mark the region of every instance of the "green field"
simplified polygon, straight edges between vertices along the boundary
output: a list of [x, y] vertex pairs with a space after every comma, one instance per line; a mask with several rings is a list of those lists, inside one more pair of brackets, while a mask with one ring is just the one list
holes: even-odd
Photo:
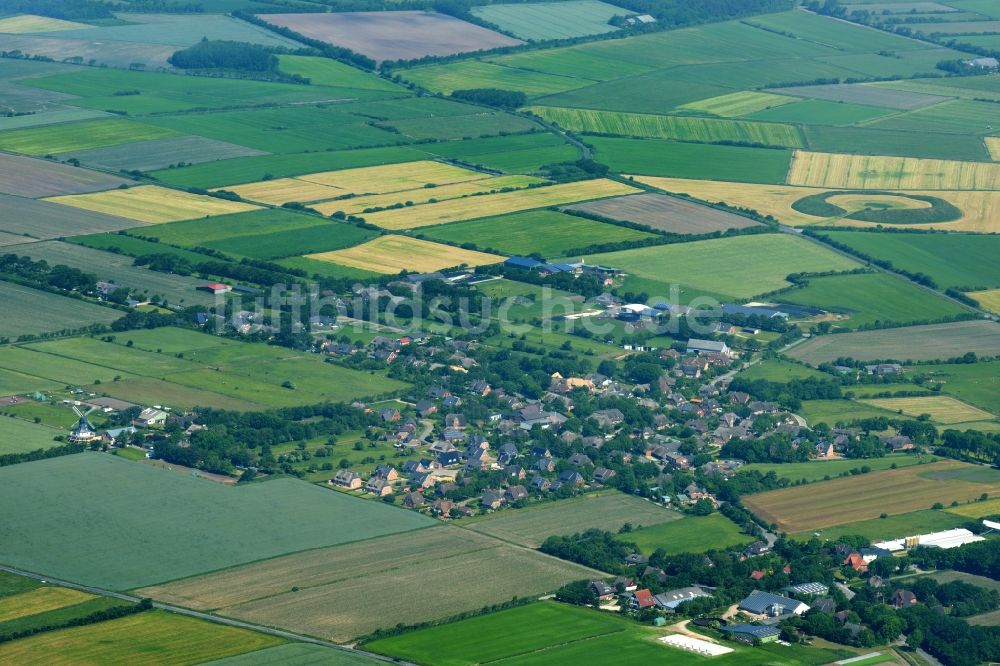
[[535, 41], [572, 38], [604, 33], [617, 30], [607, 22], [615, 15], [622, 16], [624, 12], [618, 7], [594, 0], [570, 0], [562, 2], [547, 2], [489, 5], [474, 8], [472, 12], [475, 16], [523, 39]]
[[[962, 526], [970, 519], [944, 511], [927, 510], [891, 515], [884, 519], [878, 518], [839, 525], [820, 530], [820, 538], [826, 540], [836, 540], [847, 535], [860, 535], [872, 541], [880, 541], [933, 532], [947, 530]], [[800, 533], [803, 538], [811, 537], [812, 533]]]
[[[0, 549], [0, 563], [88, 584], [121, 590], [184, 577], [265, 558], [424, 527], [432, 521], [418, 514], [356, 499], [295, 480], [280, 479], [247, 486], [231, 487], [103, 454], [90, 453], [0, 468], [0, 498], [8, 506], [29, 504], [33, 511], [9, 515]], [[109, 488], [113, 488], [117, 502], [102, 502]], [[106, 566], [109, 548], [116, 554], [115, 567]], [[59, 544], [75, 543], [71, 552]]]
[[769, 93], [752, 91], [744, 91], [701, 100], [683, 105], [681, 109], [700, 112], [723, 117], [731, 117], [746, 116], [769, 109], [796, 102], [796, 98]]
[[[315, 355], [292, 352], [278, 347], [227, 340], [200, 333], [165, 328], [152, 331], [137, 331], [118, 337], [113, 344], [90, 338], [76, 338], [34, 344], [27, 348], [36, 353], [39, 369], [10, 369], [72, 384], [77, 377], [64, 372], [61, 365], [66, 361], [82, 362], [101, 368], [100, 374], [120, 378], [100, 387], [101, 391], [113, 396], [149, 404], [165, 404], [188, 409], [197, 405], [226, 407], [227, 403], [243, 403], [249, 409], [344, 401], [400, 390], [405, 384], [381, 375], [358, 371], [327, 363]], [[179, 338], [191, 346], [179, 356], [159, 352], [164, 342]], [[219, 343], [204, 348], [203, 339]], [[221, 403], [211, 400], [212, 395], [223, 398]], [[287, 381], [292, 382], [292, 389], [282, 385]], [[162, 397], [156, 398], [156, 391], [164, 391]], [[126, 346], [131, 339], [134, 347]]]
[[378, 666], [384, 662], [358, 651], [337, 650], [317, 645], [302, 643], [290, 643], [243, 654], [205, 663], [201, 666], [270, 666], [277, 663], [283, 666]]
[[823, 232], [832, 239], [877, 259], [890, 261], [894, 267], [915, 273], [923, 273], [930, 276], [941, 288], [956, 288], [964, 290], [988, 289], [1000, 286], [1000, 267], [994, 259], [1000, 252], [1000, 236], [976, 234], [943, 234], [887, 233], [840, 231]]
[[1000, 362], [979, 362], [974, 364], [944, 365], [929, 365], [918, 368], [914, 374], [924, 375], [934, 383], [939, 383], [944, 393], [951, 394], [964, 401], [996, 414], [1000, 413]]
[[931, 461], [931, 456], [916, 456], [896, 454], [878, 458], [860, 460], [856, 459], [842, 459], [779, 464], [761, 463], [745, 465], [741, 470], [756, 471], [766, 474], [773, 471], [779, 478], [784, 478], [794, 481], [818, 481], [839, 476], [843, 473], [866, 466], [875, 471], [895, 467], [899, 468]]
[[829, 152], [843, 152], [847, 146], [855, 153], [866, 155], [881, 155], [969, 161], [989, 161], [989, 154], [981, 137], [971, 135], [949, 134], [928, 131], [918, 132], [851, 126], [842, 127], [815, 124], [803, 126], [806, 140], [811, 150]]
[[[254, 236], [273, 235], [279, 232], [291, 233], [305, 229], [316, 227], [329, 227], [330, 223], [317, 217], [280, 209], [262, 209], [256, 211], [220, 216], [209, 219], [199, 219], [148, 226], [142, 229], [141, 236], [157, 239], [164, 244], [186, 247], [192, 247], [231, 240], [241, 240]], [[340, 228], [340, 224], [330, 228]]]
[[721, 143], [725, 142], [799, 148], [805, 145], [800, 131], [794, 126], [776, 123], [764, 123], [735, 120], [647, 114], [536, 106], [525, 109], [565, 129], [576, 132], [708, 143]]
[[549, 210], [534, 211], [448, 224], [420, 229], [418, 235], [429, 239], [458, 244], [472, 243], [479, 249], [507, 255], [525, 255], [537, 252], [548, 258], [559, 256], [574, 248], [584, 248], [595, 245], [655, 238], [654, 234], [604, 223]]
[[135, 141], [156, 139], [179, 135], [176, 131], [130, 120], [116, 118], [85, 121], [9, 131], [0, 133], [0, 149], [40, 156], [57, 153], [116, 145]]
[[677, 521], [681, 516], [677, 512], [658, 506], [647, 501], [613, 491], [603, 491], [596, 493], [589, 493], [579, 498], [546, 503], [515, 511], [502, 511], [458, 523], [472, 530], [511, 542], [536, 548], [549, 536], [570, 534], [594, 527], [616, 531], [628, 522], [634, 526], [655, 526]]
[[298, 75], [309, 79], [312, 85], [331, 86], [349, 88], [368, 89], [404, 93], [405, 89], [400, 86], [382, 78], [333, 59], [307, 56], [283, 55], [279, 57], [280, 70], [291, 75]]
[[670, 554], [689, 553], [698, 553], [716, 549], [725, 549], [751, 542], [755, 539], [743, 533], [738, 526], [721, 514], [713, 514], [705, 517], [689, 517], [682, 520], [634, 530], [620, 536], [622, 540], [635, 543], [647, 555], [661, 549]]
[[157, 610], [144, 612], [107, 622], [43, 633], [0, 645], [0, 661], [28, 666], [56, 663], [107, 663], [156, 664], [166, 661], [180, 665], [192, 665], [232, 655], [278, 645], [284, 640], [268, 635]]
[[892, 418], [899, 415], [894, 412], [874, 407], [845, 399], [804, 400], [798, 412], [811, 426], [823, 422], [834, 428], [838, 423], [848, 423], [861, 419], [873, 417], [883, 417]]
[[788, 104], [749, 114], [743, 117], [750, 120], [785, 123], [825, 125], [850, 125], [879, 118], [897, 112], [891, 109], [819, 100], [803, 100], [792, 104]]
[[46, 449], [61, 445], [59, 442], [53, 441], [54, 436], [65, 434], [47, 426], [33, 423], [10, 417], [0, 416], [0, 455], [33, 451], [39, 449]]
[[0, 301], [4, 306], [4, 317], [0, 324], [0, 337], [16, 338], [23, 335], [33, 335], [78, 329], [94, 324], [108, 324], [124, 316], [124, 312], [83, 301], [50, 293], [11, 283], [0, 281]]
[[785, 292], [776, 297], [778, 301], [824, 309], [838, 316], [835, 327], [854, 328], [878, 322], [903, 324], [919, 321], [929, 321], [964, 314], [968, 309], [898, 277], [879, 272], [873, 273], [839, 275], [809, 278], [808, 285]]
[[590, 80], [509, 67], [476, 60], [462, 60], [453, 63], [425, 66], [405, 70], [400, 73], [406, 80], [433, 91], [448, 94], [457, 89], [463, 89], [471, 87], [484, 88], [492, 87], [523, 92], [530, 96], [544, 95], [569, 90], [590, 84]]
[[762, 361], [741, 372], [740, 377], [750, 380], [762, 379], [767, 381], [784, 383], [793, 379], [824, 378], [828, 376], [806, 365], [775, 358]]
[[623, 173], [684, 178], [779, 184], [784, 182], [791, 158], [791, 152], [786, 150], [675, 142], [659, 140], [598, 137], [587, 137], [587, 142], [595, 147], [598, 160]]
[[[671, 284], [679, 284], [682, 292], [699, 292], [731, 297], [744, 298], [788, 286], [785, 277], [791, 273], [806, 271], [848, 270], [857, 266], [854, 262], [812, 243], [784, 234], [759, 234], [754, 235], [635, 249], [587, 256], [586, 261], [621, 269], [628, 274], [624, 286], [664, 297]], [[756, 261], [760, 256], [768, 256], [768, 262]]]
[[267, 260], [285, 257], [324, 252], [349, 247], [374, 238], [378, 233], [371, 230], [362, 229], [355, 225], [333, 221], [324, 221], [317, 225], [291, 230], [283, 229], [269, 233], [230, 237], [198, 244], [233, 255]]
[[725, 666], [804, 666], [810, 664], [823, 664], [853, 656], [848, 650], [770, 645], [759, 648], [750, 648], [734, 643], [727, 643], [735, 652], [709, 659], [664, 645], [654, 639], [672, 632], [641, 625], [614, 614], [546, 601], [367, 643], [366, 649], [398, 658], [445, 666], [462, 666], [494, 662], [519, 666], [574, 664], [581, 666], [598, 666], [617, 663], [653, 663], [671, 666], [705, 662]]

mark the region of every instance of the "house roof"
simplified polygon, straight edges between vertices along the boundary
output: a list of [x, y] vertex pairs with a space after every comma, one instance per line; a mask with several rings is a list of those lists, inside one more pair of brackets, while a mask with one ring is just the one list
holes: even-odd
[[639, 589], [634, 592], [634, 595], [636, 602], [640, 608], [647, 608], [655, 605], [655, 600], [649, 589]]
[[739, 608], [755, 614], [766, 614], [773, 606], [781, 606], [789, 612], [806, 604], [791, 598], [759, 590], [755, 590], [747, 597], [740, 602]]
[[735, 624], [719, 628], [720, 630], [729, 633], [749, 635], [758, 638], [763, 638], [781, 635], [781, 630], [772, 626], [763, 626], [747, 624]]

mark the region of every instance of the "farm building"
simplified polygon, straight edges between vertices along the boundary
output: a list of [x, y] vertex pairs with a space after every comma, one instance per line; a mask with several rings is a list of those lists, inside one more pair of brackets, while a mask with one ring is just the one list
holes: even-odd
[[872, 544], [874, 547], [893, 552], [900, 551], [918, 546], [935, 547], [945, 549], [949, 549], [984, 540], [981, 536], [976, 535], [964, 528], [957, 528], [951, 530], [908, 537], [881, 542]]
[[809, 605], [791, 598], [756, 590], [740, 602], [739, 609], [752, 614], [773, 617], [780, 617], [786, 615], [801, 615], [810, 609]]
[[208, 283], [197, 288], [199, 289], [217, 295], [227, 293], [232, 290], [231, 286], [220, 283]]
[[687, 353], [713, 353], [730, 354], [730, 349], [725, 342], [719, 341], [696, 339], [693, 338], [688, 340], [686, 349]]
[[681, 604], [692, 599], [711, 596], [710, 594], [700, 587], [696, 586], [692, 586], [668, 591], [655, 595], [654, 600], [659, 607], [669, 610], [674, 610]]
[[165, 424], [168, 415], [165, 411], [153, 408], [147, 408], [140, 413], [136, 420], [137, 424], [143, 427], [151, 427]]
[[825, 595], [829, 593], [829, 588], [824, 584], [816, 582], [811, 582], [809, 583], [803, 583], [790, 586], [783, 590], [790, 594], [807, 595]]
[[747, 643], [768, 643], [777, 641], [780, 636], [781, 631], [775, 627], [746, 624], [736, 624], [720, 628], [721, 630], [729, 634], [735, 640]]

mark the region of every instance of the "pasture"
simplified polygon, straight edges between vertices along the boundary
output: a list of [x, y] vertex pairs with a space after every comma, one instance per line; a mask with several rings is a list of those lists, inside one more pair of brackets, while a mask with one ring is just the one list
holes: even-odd
[[279, 55], [280, 70], [288, 74], [301, 76], [310, 80], [311, 85], [347, 88], [368, 89], [403, 93], [404, 89], [399, 85], [373, 74], [332, 59], [313, 56]]
[[941, 385], [944, 392], [955, 396], [964, 402], [971, 404], [994, 414], [1000, 414], [1000, 362], [991, 362], [981, 361], [974, 364], [952, 364], [930, 365], [919, 368], [916, 374], [924, 375], [933, 382]]
[[[47, 449], [61, 445], [53, 439], [59, 435], [65, 435], [66, 433], [47, 426], [5, 416], [0, 416], [0, 455], [14, 453], [20, 453], [43, 449]], [[0, 387], [6, 388], [8, 382], [0, 380]], [[6, 390], [1, 392], [6, 394]]]
[[795, 102], [795, 98], [783, 95], [778, 95], [767, 92], [749, 91], [730, 93], [681, 105], [679, 109], [694, 111], [727, 118], [748, 115]]
[[[417, 529], [433, 523], [428, 518], [379, 503], [363, 501], [296, 480], [278, 479], [247, 486], [231, 487], [107, 455], [88, 453], [0, 468], [0, 492], [5, 506], [18, 509], [4, 524], [5, 537], [0, 545], [0, 562], [81, 583], [121, 590], [176, 579], [290, 553]], [[109, 503], [94, 501], [112, 487], [121, 502]], [[106, 567], [107, 552], [116, 552], [116, 566]], [[58, 544], [75, 543], [71, 552]], [[260, 529], [246, 530], [247, 523], [258, 525]]]
[[21, 14], [0, 19], [0, 33], [30, 33], [64, 31], [91, 27], [86, 24], [38, 15]]
[[145, 172], [168, 167], [180, 163], [190, 164], [242, 157], [264, 155], [264, 152], [238, 145], [191, 135], [133, 142], [122, 145], [97, 148], [60, 154], [55, 157], [63, 160], [74, 158], [85, 164], [103, 169], [117, 171], [121, 170], [128, 171], [136, 170]]
[[744, 505], [768, 523], [777, 523], [782, 531], [795, 532], [813, 531], [862, 520], [878, 519], [880, 513], [899, 514], [928, 509], [937, 502], [947, 505], [954, 501], [961, 502], [977, 498], [983, 493], [993, 494], [1000, 491], [1000, 472], [955, 461], [945, 461], [936, 463], [870, 473], [751, 495], [744, 498]]
[[394, 235], [385, 235], [351, 248], [309, 255], [306, 258], [384, 274], [397, 273], [404, 270], [420, 272], [430, 272], [461, 265], [476, 266], [502, 262], [506, 257], [463, 249], [404, 236]]
[[476, 87], [492, 87], [520, 91], [531, 97], [569, 90], [594, 83], [587, 79], [504, 66], [495, 63], [476, 60], [461, 60], [453, 63], [423, 66], [404, 70], [400, 73], [406, 80], [433, 91], [448, 94], [457, 89], [466, 89], [472, 81]]
[[431, 55], [443, 56], [472, 51], [518, 45], [521, 41], [444, 14], [416, 11], [392, 11], [388, 12], [356, 12], [332, 14], [264, 14], [259, 17], [272, 24], [289, 28], [307, 37], [348, 48], [378, 61], [418, 58]]
[[760, 225], [755, 220], [680, 198], [654, 194], [640, 194], [631, 196], [606, 199], [567, 207], [571, 211], [581, 211], [613, 219], [644, 225], [657, 230], [677, 234], [706, 234], [725, 231], [731, 229], [741, 229]]
[[946, 512], [967, 518], [974, 519], [979, 519], [992, 516], [1000, 515], [1000, 499], [993, 498], [982, 502], [975, 502], [961, 505], [957, 507], [947, 507]]
[[567, 535], [593, 528], [617, 532], [625, 523], [637, 528], [672, 523], [682, 517], [679, 513], [656, 505], [648, 501], [614, 491], [602, 491], [556, 502], [549, 502], [523, 509], [496, 512], [488, 515], [460, 521], [456, 524], [482, 534], [537, 549], [547, 537], [555, 535]]
[[[34, 113], [26, 115], [0, 117], [0, 130], [18, 129], [38, 126], [106, 117], [106, 112], [68, 107], [61, 109], [44, 106]], [[11, 99], [8, 103], [13, 107], [17, 100]]]
[[870, 273], [810, 277], [806, 285], [789, 290], [775, 297], [776, 301], [822, 309], [835, 315], [834, 327], [855, 328], [877, 322], [890, 322], [902, 324], [918, 321], [931, 321], [959, 315], [969, 312], [966, 307], [945, 299], [902, 278], [880, 272]]
[[609, 137], [588, 137], [588, 143], [595, 147], [598, 160], [609, 165], [613, 169], [621, 173], [668, 177], [779, 184], [784, 183], [792, 152], [787, 150], [677, 142], [648, 139], [633, 139]]
[[548, 257], [560, 256], [572, 250], [601, 244], [654, 238], [652, 234], [624, 227], [608, 224], [549, 210], [537, 210], [496, 217], [491, 217], [422, 228], [417, 232], [421, 237], [462, 245], [470, 242], [479, 249], [500, 254], [519, 255], [528, 255], [536, 252]]
[[853, 155], [795, 151], [787, 179], [787, 184], [836, 189], [915, 190], [1000, 190], [1000, 164], [902, 157]]
[[871, 120], [895, 113], [892, 109], [820, 100], [802, 100], [791, 104], [774, 107], [745, 116], [748, 120], [778, 123], [812, 124], [817, 125], [850, 125]]
[[13, 245], [29, 242], [36, 239], [43, 240], [83, 234], [117, 231], [137, 226], [137, 221], [72, 208], [48, 202], [0, 194], [0, 206], [5, 213], [0, 220], [0, 230], [12, 236], [5, 245]]
[[565, 2], [543, 2], [506, 5], [488, 5], [473, 8], [472, 13], [477, 17], [525, 40], [538, 41], [579, 37], [610, 32], [618, 29], [608, 23], [614, 15], [623, 16], [623, 10], [619, 7], [595, 0], [569, 0]]
[[164, 611], [153, 610], [95, 624], [42, 633], [0, 645], [0, 661], [30, 666], [57, 663], [124, 663], [143, 665], [161, 664], [166, 660], [179, 665], [193, 665], [224, 657], [274, 646], [282, 643], [283, 639], [249, 630], [226, 626]]
[[124, 179], [106, 174], [49, 161], [16, 155], [0, 154], [0, 193], [15, 195], [23, 197], [41, 197], [65, 194], [73, 194], [90, 192], [112, 188], [130, 182]]
[[34, 335], [79, 329], [94, 324], [108, 324], [124, 316], [124, 312], [84, 301], [58, 295], [7, 282], [0, 281], [0, 301], [4, 306], [4, 316], [0, 323], [0, 338], [16, 338], [23, 335]]
[[95, 275], [98, 279], [112, 282], [119, 286], [132, 289], [138, 300], [148, 299], [156, 295], [170, 304], [187, 307], [196, 304], [208, 306], [215, 303], [215, 296], [197, 288], [205, 282], [196, 278], [153, 271], [142, 267], [135, 267], [131, 257], [54, 240], [50, 240], [11, 248], [18, 255], [31, 257], [35, 261], [45, 260], [50, 265], [66, 265]]
[[873, 257], [891, 262], [894, 267], [916, 273], [923, 273], [930, 276], [941, 288], [990, 288], [1000, 286], [1000, 268], [994, 259], [1000, 252], [1000, 237], [987, 235], [955, 234], [912, 234], [838, 231], [822, 232], [833, 240]]
[[883, 409], [899, 412], [907, 416], [916, 417], [927, 414], [936, 424], [953, 425], [969, 422], [994, 420], [996, 416], [985, 411], [964, 403], [950, 396], [931, 396], [925, 397], [877, 398], [861, 400], [861, 402]]
[[[932, 160], [984, 162], [989, 161], [989, 155], [982, 138], [974, 135], [927, 131], [915, 132], [893, 129], [884, 129], [867, 125], [861, 126], [843, 126], [812, 124], [802, 127], [807, 143], [813, 152], [830, 153], [840, 153], [849, 145], [853, 153], [875, 157], [888, 156], [928, 159]], [[940, 177], [947, 178], [948, 173], [941, 173]]]
[[262, 259], [273, 259], [335, 250], [361, 243], [374, 237], [377, 233], [354, 225], [330, 220], [316, 225], [297, 229], [276, 231], [269, 233], [232, 237], [212, 242], [201, 243], [201, 245], [234, 255]]
[[[907, 513], [893, 514], [884, 519], [878, 518], [856, 521], [822, 529], [819, 536], [823, 540], [836, 540], [848, 535], [860, 535], [872, 541], [891, 539], [953, 529], [964, 525], [968, 520], [948, 511], [932, 510], [928, 508]], [[807, 531], [796, 535], [803, 539], [811, 538], [813, 532]]]
[[690, 553], [698, 553], [718, 549], [726, 549], [752, 542], [754, 538], [742, 533], [737, 525], [721, 514], [716, 513], [708, 516], [698, 517], [689, 517], [679, 521], [651, 526], [645, 526], [619, 536], [622, 540], [634, 543], [647, 555], [661, 549], [669, 554]]
[[[399, 624], [436, 620], [513, 598], [549, 593], [568, 581], [598, 575], [592, 570], [461, 528], [443, 526], [414, 532], [295, 554], [142, 590], [142, 594], [200, 609], [212, 609], [224, 616], [281, 627], [340, 642]], [[393, 590], [393, 595], [370, 595], [373, 586]]]
[[505, 214], [634, 193], [636, 189], [609, 179], [595, 179], [466, 198], [425, 204], [411, 208], [383, 211], [363, 216], [368, 223], [390, 230], [410, 229], [433, 225]]
[[812, 482], [831, 479], [865, 466], [874, 471], [907, 467], [932, 461], [931, 456], [919, 456], [904, 454], [891, 454], [883, 457], [860, 460], [856, 459], [815, 460], [801, 463], [758, 463], [746, 465], [740, 470], [756, 471], [766, 474], [773, 471], [778, 477], [795, 481]]
[[[222, 339], [203, 333], [182, 337], [191, 348], [183, 350], [182, 357], [162, 352], [162, 341], [173, 342], [179, 334], [173, 329], [163, 328], [149, 335], [139, 331], [110, 343], [92, 338], [76, 338], [33, 344], [23, 349], [40, 353], [39, 363], [51, 362], [54, 367], [46, 372], [45, 377], [60, 377], [60, 360], [80, 361], [119, 371], [120, 380], [102, 386], [101, 390], [113, 396], [150, 404], [164, 404], [187, 409], [199, 405], [229, 408], [240, 404], [245, 409], [272, 408], [324, 402], [340, 402], [401, 390], [406, 384], [378, 374], [354, 370], [325, 362], [315, 354], [297, 353], [271, 346]], [[127, 346], [128, 340], [149, 340], [146, 347], [132, 348]]]
[[5, 150], [39, 156], [117, 145], [135, 141], [156, 139], [175, 136], [179, 133], [172, 130], [121, 118], [90, 120], [39, 127], [11, 130], [0, 134], [0, 148]]
[[839, 424], [850, 424], [860, 419], [880, 417], [891, 418], [897, 415], [889, 411], [846, 399], [819, 399], [803, 401], [798, 413], [812, 426], [822, 422], [834, 428]]
[[76, 208], [123, 217], [150, 224], [186, 220], [196, 218], [250, 211], [259, 208], [254, 205], [169, 189], [153, 185], [143, 185], [131, 188], [109, 190], [97, 193], [51, 197], [45, 200]]
[[1000, 325], [990, 321], [973, 320], [951, 323], [926, 325], [871, 331], [863, 331], [837, 335], [815, 337], [789, 350], [787, 355], [814, 365], [834, 361], [840, 357], [861, 360], [895, 359], [900, 360], [938, 360], [961, 356], [970, 351], [983, 356], [1000, 355]]
[[804, 142], [801, 133], [796, 127], [777, 123], [763, 123], [739, 120], [631, 113], [565, 108], [533, 106], [525, 109], [565, 129], [575, 132], [659, 139], [670, 139], [706, 143], [721, 143], [725, 142], [796, 148], [804, 147]]
[[272, 234], [281, 231], [287, 232], [319, 226], [325, 226], [327, 222], [317, 217], [282, 209], [260, 209], [254, 211], [150, 226], [143, 229], [142, 235], [158, 239], [161, 243], [185, 247], [194, 247], [212, 242], [243, 238], [249, 236]]
[[[727, 297], [747, 298], [787, 286], [786, 276], [796, 272], [849, 270], [858, 266], [855, 262], [815, 244], [784, 234], [758, 234], [612, 252], [586, 256], [586, 261], [621, 269], [627, 272], [626, 285], [663, 297], [671, 284], [680, 284], [682, 293], [689, 290]], [[768, 262], [756, 261], [761, 256], [770, 257]]]
[[271, 666], [279, 663], [285, 666], [382, 666], [382, 661], [358, 651], [351, 652], [329, 648], [313, 644], [295, 642], [209, 662], [204, 666]]

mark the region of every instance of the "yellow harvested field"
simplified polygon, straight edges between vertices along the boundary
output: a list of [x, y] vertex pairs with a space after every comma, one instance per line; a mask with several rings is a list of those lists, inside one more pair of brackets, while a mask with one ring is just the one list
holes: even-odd
[[983, 291], [969, 292], [968, 295], [979, 302], [982, 307], [992, 312], [1000, 314], [1000, 289], [993, 289]]
[[930, 396], [928, 397], [910, 397], [867, 399], [858, 401], [866, 404], [892, 411], [898, 411], [905, 415], [917, 417], [923, 414], [928, 414], [931, 420], [940, 424], [951, 424], [994, 419], [994, 415], [949, 396]]
[[448, 184], [432, 188], [423, 187], [391, 193], [366, 195], [316, 204], [311, 207], [327, 216], [339, 211], [351, 215], [361, 215], [366, 209], [377, 208], [387, 208], [393, 205], [411, 203], [415, 205], [458, 198], [471, 195], [493, 192], [508, 188], [521, 189], [533, 184], [545, 183], [544, 179], [523, 175], [507, 175], [473, 181]]
[[234, 192], [244, 199], [274, 205], [280, 205], [290, 202], [304, 202], [327, 200], [348, 194], [346, 190], [291, 178], [281, 178], [242, 185], [226, 187], [217, 189]]
[[989, 163], [903, 157], [854, 155], [796, 151], [793, 156], [786, 184], [838, 189], [913, 190], [1000, 190], [1000, 164]]
[[[660, 177], [634, 176], [635, 181], [673, 193], [684, 193], [699, 199], [715, 203], [722, 202], [732, 205], [751, 208], [765, 215], [771, 215], [783, 223], [792, 226], [804, 226], [813, 224], [832, 225], [846, 227], [874, 227], [877, 223], [837, 218], [833, 219], [817, 217], [798, 212], [791, 208], [791, 204], [802, 197], [829, 191], [827, 188], [820, 188], [784, 185], [765, 185]], [[1000, 191], [938, 191], [920, 190], [906, 193], [931, 196], [947, 200], [963, 212], [963, 217], [953, 222], [918, 225], [921, 230], [939, 229], [943, 230], [994, 233], [1000, 232]], [[838, 201], [839, 197], [832, 197], [831, 201]]]
[[46, 586], [27, 592], [0, 599], [0, 622], [5, 622], [17, 618], [29, 616], [81, 603], [93, 599], [94, 595], [67, 588], [51, 586]]
[[90, 25], [48, 17], [26, 14], [0, 19], [0, 33], [21, 33], [48, 32], [92, 28]]
[[489, 178], [488, 174], [435, 161], [425, 160], [396, 164], [349, 169], [309, 174], [297, 177], [300, 180], [338, 188], [355, 194], [370, 193], [384, 193], [418, 188], [430, 184], [440, 185]]
[[1000, 161], [1000, 137], [985, 137], [984, 141], [992, 160], [996, 161]]
[[634, 193], [641, 190], [607, 179], [596, 179], [475, 197], [445, 201], [409, 208], [384, 211], [364, 216], [368, 223], [391, 230], [408, 229], [492, 216], [551, 206], [561, 205]]
[[404, 270], [422, 272], [429, 272], [460, 265], [475, 266], [499, 263], [507, 258], [502, 256], [473, 251], [399, 235], [386, 235], [350, 248], [305, 256], [307, 258], [380, 273], [393, 274]]
[[193, 219], [256, 210], [258, 206], [149, 185], [123, 189], [117, 189], [88, 194], [59, 196], [46, 199], [51, 202], [153, 224]]

